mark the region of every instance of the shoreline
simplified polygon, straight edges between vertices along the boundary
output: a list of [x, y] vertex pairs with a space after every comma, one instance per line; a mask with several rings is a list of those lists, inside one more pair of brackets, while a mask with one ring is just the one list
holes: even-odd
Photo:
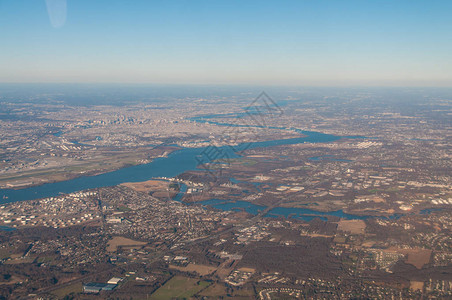
[[[14, 190], [12, 189], [0, 189], [0, 199], [7, 199], [10, 201], [0, 202], [1, 203], [28, 200], [50, 197], [61, 193], [68, 193], [93, 188], [116, 185], [124, 182], [131, 181], [137, 182], [146, 180], [155, 177], [174, 177], [187, 171], [196, 169], [199, 164], [199, 155], [203, 154], [207, 147], [199, 148], [180, 148], [172, 152], [166, 158], [158, 157], [151, 162], [146, 164], [141, 164], [123, 168], [98, 175], [88, 176], [83, 176], [68, 180], [45, 184], [32, 187]], [[246, 149], [308, 143], [320, 143], [333, 142], [342, 139], [342, 137], [325, 134], [318, 132], [308, 132], [308, 134], [298, 138], [280, 139], [252, 142], [239, 144], [237, 148], [246, 146]], [[240, 155], [235, 151], [231, 150], [229, 146], [224, 146], [222, 151], [228, 151], [229, 155], [233, 156]]]

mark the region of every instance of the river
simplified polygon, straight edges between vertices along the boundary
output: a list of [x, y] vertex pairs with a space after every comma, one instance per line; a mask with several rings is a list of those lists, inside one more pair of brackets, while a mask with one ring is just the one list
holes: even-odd
[[[198, 164], [199, 160], [206, 162], [210, 161], [208, 156], [203, 154], [207, 147], [199, 148], [184, 148], [174, 151], [166, 157], [160, 157], [147, 164], [138, 165], [124, 168], [114, 171], [94, 176], [84, 176], [69, 180], [35, 186], [23, 189], [0, 189], [0, 203], [28, 200], [57, 196], [63, 193], [70, 193], [82, 190], [117, 185], [124, 182], [136, 182], [145, 181], [155, 177], [174, 177], [187, 171], [195, 170]], [[306, 131], [302, 131], [305, 137], [256, 142], [241, 144], [236, 147], [225, 146], [217, 148], [225, 155], [230, 158], [240, 157], [237, 153], [237, 149], [264, 147], [305, 143], [321, 143], [339, 140], [342, 137], [316, 132]]]
[[[126, 182], [136, 182], [145, 181], [157, 177], [174, 177], [188, 171], [196, 169], [199, 161], [210, 162], [209, 156], [203, 154], [207, 147], [198, 148], [184, 148], [174, 151], [166, 157], [160, 157], [147, 164], [123, 168], [118, 170], [94, 176], [84, 176], [69, 180], [16, 190], [12, 189], [0, 189], [0, 203], [38, 199], [57, 196], [61, 194], [102, 187], [117, 185]], [[332, 142], [344, 138], [337, 136], [317, 132], [281, 127], [270, 127], [276, 129], [296, 131], [305, 137], [245, 143], [233, 147], [227, 146], [219, 147], [217, 151], [221, 151], [221, 157], [213, 157], [211, 160], [224, 157], [233, 158], [239, 157], [238, 151], [252, 148], [305, 143], [321, 143]], [[323, 212], [302, 208], [290, 208], [276, 207], [267, 213], [266, 217], [276, 217], [283, 216], [306, 220], [308, 221], [316, 217], [326, 220], [327, 216], [335, 216], [347, 219], [365, 219], [367, 216], [362, 216], [347, 214], [342, 211]], [[232, 201], [212, 199], [199, 203], [223, 210], [244, 210], [255, 215], [267, 207], [244, 201]], [[221, 126], [228, 126], [251, 127], [251, 125], [240, 125], [208, 121]], [[206, 122], [215, 115], [195, 118], [191, 120], [199, 122]], [[184, 194], [186, 187], [173, 200], [180, 201]], [[310, 160], [325, 159], [322, 157], [314, 157]], [[363, 138], [354, 136], [346, 138]]]

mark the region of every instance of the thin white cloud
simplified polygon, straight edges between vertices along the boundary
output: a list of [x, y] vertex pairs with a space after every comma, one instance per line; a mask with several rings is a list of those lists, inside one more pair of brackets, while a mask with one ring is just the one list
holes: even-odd
[[54, 28], [59, 28], [63, 26], [65, 24], [67, 16], [67, 4], [66, 0], [46, 0], [46, 4], [49, 17], [51, 23]]

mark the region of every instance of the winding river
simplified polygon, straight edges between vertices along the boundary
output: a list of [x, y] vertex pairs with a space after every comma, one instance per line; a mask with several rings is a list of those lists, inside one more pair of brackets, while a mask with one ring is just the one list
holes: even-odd
[[[145, 181], [155, 177], [173, 177], [190, 170], [195, 170], [200, 161], [205, 162], [209, 162], [209, 156], [203, 154], [207, 147], [202, 147], [198, 148], [184, 148], [174, 151], [166, 157], [160, 157], [147, 164], [128, 167], [114, 171], [94, 176], [84, 176], [69, 180], [41, 185], [18, 190], [10, 189], [0, 189], [0, 195], [1, 203], [29, 200], [57, 196], [63, 193], [70, 193], [82, 190], [116, 185], [126, 182], [136, 182]], [[218, 148], [222, 156], [215, 158], [220, 158], [226, 156], [230, 158], [239, 157], [236, 149], [264, 147], [305, 143], [320, 143], [336, 141], [342, 137], [317, 132], [305, 131], [301, 131], [306, 137], [256, 142], [241, 144], [235, 147], [225, 146]]]
[[[0, 189], [0, 203], [12, 202], [37, 199], [57, 196], [61, 194], [102, 187], [117, 185], [126, 182], [136, 182], [145, 181], [157, 177], [174, 177], [188, 171], [196, 169], [200, 161], [205, 163], [222, 157], [235, 158], [240, 156], [237, 152], [244, 149], [306, 143], [324, 143], [336, 141], [344, 137], [317, 132], [281, 127], [270, 127], [268, 128], [294, 131], [304, 135], [303, 137], [246, 143], [232, 147], [228, 146], [219, 147], [215, 150], [221, 152], [221, 156], [209, 156], [204, 153], [213, 150], [207, 147], [193, 148], [184, 148], [174, 151], [166, 157], [160, 157], [147, 164], [127, 167], [114, 171], [94, 176], [79, 177], [74, 179], [16, 190], [12, 189]], [[329, 215], [348, 219], [364, 219], [369, 217], [347, 214], [342, 211], [324, 212], [302, 208], [290, 208], [276, 207], [267, 213], [266, 217], [290, 217], [309, 221], [317, 217], [325, 221]], [[232, 201], [212, 199], [199, 203], [223, 210], [244, 210], [254, 215], [266, 208], [246, 201]], [[198, 122], [207, 122], [223, 126], [248, 127], [260, 127], [262, 126], [240, 125], [209, 121], [217, 115], [196, 117], [191, 120]], [[185, 191], [184, 189], [174, 200], [180, 201]], [[324, 159], [323, 157], [315, 157], [311, 160]], [[363, 138], [358, 136], [350, 136], [349, 138]], [[395, 215], [388, 218], [398, 217]]]

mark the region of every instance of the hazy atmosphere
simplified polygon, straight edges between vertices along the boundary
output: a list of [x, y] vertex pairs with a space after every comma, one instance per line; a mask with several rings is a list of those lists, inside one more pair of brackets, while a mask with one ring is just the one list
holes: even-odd
[[81, 300], [104, 299], [127, 300], [261, 300], [452, 299], [452, 1], [359, 0], [235, 1], [0, 0], [0, 300]]

